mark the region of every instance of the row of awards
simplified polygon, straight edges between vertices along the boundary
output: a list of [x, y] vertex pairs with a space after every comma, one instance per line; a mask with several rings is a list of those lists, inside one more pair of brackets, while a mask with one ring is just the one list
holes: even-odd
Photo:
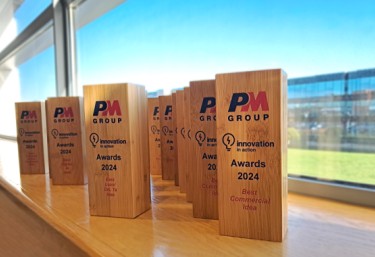
[[[48, 98], [45, 103], [45, 117], [47, 130], [49, 172], [54, 185], [88, 184], [90, 211], [91, 215], [134, 218], [150, 208], [150, 174], [160, 174], [164, 180], [173, 180], [188, 201], [193, 203], [193, 214], [195, 218], [219, 219], [219, 232], [224, 235], [274, 241], [282, 241], [287, 228], [287, 184], [286, 157], [287, 79], [283, 70], [265, 70], [249, 72], [218, 74], [215, 80], [197, 81], [191, 82], [189, 86], [170, 95], [147, 99], [145, 88], [134, 84], [117, 84], [84, 86], [84, 99], [77, 97], [64, 97]], [[40, 102], [16, 103], [19, 157], [21, 174], [44, 173], [42, 114]]]

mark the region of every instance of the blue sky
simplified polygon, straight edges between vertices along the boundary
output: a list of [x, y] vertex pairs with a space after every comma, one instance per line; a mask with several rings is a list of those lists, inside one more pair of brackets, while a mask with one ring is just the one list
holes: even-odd
[[317, 1], [225, 0], [184, 1], [176, 0], [128, 0], [123, 4], [82, 28], [77, 33], [78, 63], [79, 85], [101, 83], [124, 82], [132, 82], [145, 85], [149, 92], [163, 87], [168, 91], [172, 88], [186, 86], [190, 80], [213, 79], [216, 73], [278, 68], [283, 68], [291, 78], [305, 76], [375, 67], [375, 2], [366, 0], [350, 1]]
[[[21, 91], [21, 99], [19, 100], [25, 101], [44, 100], [48, 97], [56, 95], [54, 59], [54, 47], [50, 47], [47, 49], [18, 67], [20, 77]], [[21, 33], [38, 15], [42, 13], [51, 2], [51, 0], [24, 0], [23, 4], [18, 8], [14, 15], [17, 22], [17, 34]]]
[[17, 21], [17, 27], [18, 33], [24, 30], [38, 15], [44, 11], [49, 4], [51, 4], [51, 0], [23, 0], [23, 2], [16, 11], [14, 15]]

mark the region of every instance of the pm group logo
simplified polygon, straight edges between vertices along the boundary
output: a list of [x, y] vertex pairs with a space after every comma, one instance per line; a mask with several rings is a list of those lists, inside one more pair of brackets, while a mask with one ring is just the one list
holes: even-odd
[[101, 101], [96, 101], [95, 104], [93, 114], [93, 123], [96, 124], [120, 123], [122, 122], [122, 113], [119, 101], [117, 100], [99, 100]]
[[21, 113], [20, 119], [20, 123], [37, 123], [38, 121], [38, 119], [37, 114], [35, 110], [22, 110]]
[[159, 106], [155, 106], [153, 112], [153, 120], [160, 120], [159, 115]]
[[166, 105], [164, 112], [164, 120], [172, 120], [172, 105]]
[[216, 121], [216, 98], [214, 97], [204, 97], [202, 100], [202, 102], [200, 110], [200, 118], [199, 116], [200, 121]]
[[[231, 99], [228, 109], [228, 114], [227, 118], [229, 122], [251, 121], [251, 120], [255, 121], [259, 121], [261, 120], [266, 121], [269, 117], [269, 106], [267, 98], [267, 93], [264, 91], [260, 91], [256, 93], [254, 92], [245, 92], [233, 93]], [[253, 112], [253, 114], [248, 114], [249, 112]]]
[[60, 123], [73, 122], [74, 120], [74, 115], [72, 107], [57, 107], [55, 108], [54, 117], [54, 123]]

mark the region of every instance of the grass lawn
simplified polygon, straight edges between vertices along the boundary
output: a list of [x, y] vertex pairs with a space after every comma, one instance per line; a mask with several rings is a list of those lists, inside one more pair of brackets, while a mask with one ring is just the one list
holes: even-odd
[[309, 176], [325, 179], [346, 181], [369, 184], [375, 185], [375, 154], [369, 153], [358, 153], [342, 152], [317, 150], [295, 149], [288, 149], [288, 170], [289, 174]]

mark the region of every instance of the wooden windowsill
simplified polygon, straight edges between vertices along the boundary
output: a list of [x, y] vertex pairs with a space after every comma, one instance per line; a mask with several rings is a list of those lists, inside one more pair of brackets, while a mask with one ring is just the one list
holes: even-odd
[[185, 195], [180, 193], [171, 181], [164, 181], [158, 176], [152, 176], [152, 209], [144, 213], [135, 219], [112, 218], [90, 216], [89, 211], [87, 186], [53, 186], [47, 175], [19, 175], [17, 159], [17, 147], [15, 143], [0, 140], [0, 185], [58, 231], [87, 253], [93, 256], [305, 256], [373, 256], [375, 251], [375, 209], [357, 206], [289, 193], [288, 199], [288, 233], [283, 243], [279, 243], [221, 236], [218, 232], [218, 221], [212, 220], [196, 219], [192, 217], [192, 205], [185, 201]]

